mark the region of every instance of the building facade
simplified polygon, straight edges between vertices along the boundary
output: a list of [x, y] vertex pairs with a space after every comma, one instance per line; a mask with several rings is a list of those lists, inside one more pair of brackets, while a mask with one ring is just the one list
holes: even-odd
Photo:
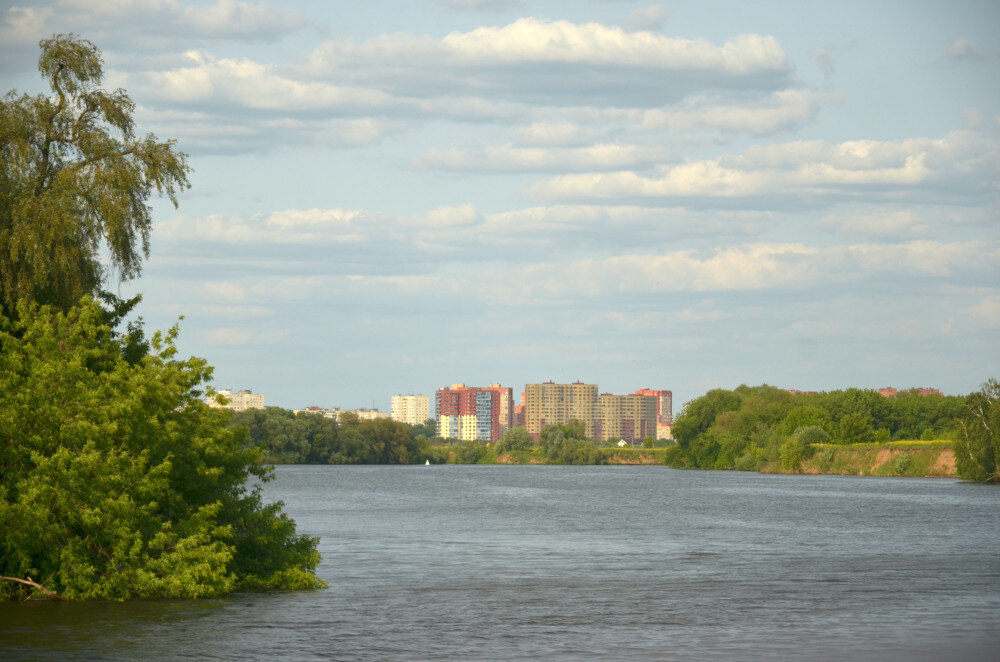
[[563, 424], [573, 419], [581, 420], [587, 425], [587, 438], [601, 438], [594, 435], [595, 411], [597, 402], [598, 388], [596, 384], [586, 384], [579, 382], [568, 384], [558, 384], [550, 381], [538, 384], [525, 384], [524, 411], [525, 427], [536, 441], [543, 426], [549, 424]]
[[468, 441], [496, 442], [511, 425], [513, 418], [513, 393], [511, 388], [493, 384], [487, 387], [468, 387], [463, 384], [453, 384], [449, 387], [438, 389], [435, 395], [435, 414], [437, 421], [437, 436]]
[[396, 395], [391, 398], [391, 416], [392, 420], [402, 422], [411, 425], [418, 425], [423, 424], [430, 416], [430, 397], [422, 395]]
[[669, 427], [672, 422], [672, 391], [641, 389], [629, 395], [598, 394], [598, 385], [579, 382], [568, 384], [558, 384], [551, 382], [526, 385], [524, 399], [524, 426], [536, 441], [543, 426], [550, 424], [564, 424], [574, 419], [585, 422], [587, 438], [604, 440], [621, 439], [629, 443], [638, 443], [648, 436], [659, 436], [665, 432], [669, 437]]
[[[210, 407], [219, 408], [225, 408], [235, 411], [243, 411], [249, 409], [265, 409], [264, 395], [259, 393], [253, 393], [249, 390], [242, 390], [235, 392], [229, 389], [224, 389], [216, 392], [216, 396], [212, 398], [206, 398], [206, 402]], [[224, 398], [228, 401], [225, 405], [220, 401], [220, 397]]]

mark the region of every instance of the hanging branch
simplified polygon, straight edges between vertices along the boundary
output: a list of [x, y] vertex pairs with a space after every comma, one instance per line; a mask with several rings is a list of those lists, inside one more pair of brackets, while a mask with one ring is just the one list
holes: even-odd
[[14, 577], [0, 576], [0, 580], [15, 582], [30, 586], [42, 592], [49, 597], [55, 600], [64, 600], [66, 599], [49, 590], [42, 585], [32, 580], [30, 576], [24, 579]]

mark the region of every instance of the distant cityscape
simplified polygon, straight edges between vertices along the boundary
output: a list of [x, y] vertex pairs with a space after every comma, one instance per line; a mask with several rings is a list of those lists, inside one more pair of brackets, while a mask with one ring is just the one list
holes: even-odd
[[[537, 440], [542, 428], [550, 424], [566, 424], [574, 420], [583, 421], [588, 438], [636, 443], [650, 436], [660, 439], [670, 439], [673, 420], [672, 391], [643, 388], [626, 395], [600, 393], [598, 385], [578, 382], [565, 383], [548, 382], [525, 384], [525, 390], [520, 392], [520, 405], [513, 404], [513, 389], [496, 383], [479, 388], [458, 383], [436, 390], [432, 411], [430, 395], [392, 395], [390, 413], [368, 408], [346, 410], [313, 406], [292, 410], [296, 414], [313, 414], [341, 421], [346, 414], [361, 420], [389, 419], [410, 425], [420, 425], [433, 419], [438, 438], [497, 443], [505, 431], [513, 427], [523, 427]], [[265, 395], [247, 390], [223, 389], [205, 400], [210, 406], [240, 411], [265, 408]], [[921, 396], [942, 395], [940, 390], [933, 388], [915, 388], [909, 390]], [[896, 388], [886, 387], [875, 391], [884, 397], [894, 399], [900, 392]], [[809, 394], [815, 392], [786, 389], [793, 394]]]
[[[480, 387], [458, 383], [438, 389], [433, 397], [433, 410], [430, 396], [412, 394], [392, 396], [390, 412], [368, 409], [346, 410], [313, 406], [292, 410], [297, 414], [319, 415], [340, 421], [349, 413], [360, 420], [389, 419], [411, 425], [419, 425], [433, 419], [437, 436], [465, 441], [496, 442], [512, 427], [524, 427], [537, 440], [542, 428], [549, 424], [566, 424], [573, 420], [583, 421], [588, 438], [607, 440], [619, 439], [631, 443], [640, 442], [648, 436], [669, 440], [673, 416], [672, 391], [643, 388], [626, 395], [600, 394], [598, 385], [579, 382], [560, 384], [549, 381], [525, 385], [525, 390], [520, 392], [520, 404], [514, 404], [514, 388], [495, 383]], [[265, 395], [247, 390], [222, 389], [205, 401], [211, 406], [240, 411], [265, 408]]]

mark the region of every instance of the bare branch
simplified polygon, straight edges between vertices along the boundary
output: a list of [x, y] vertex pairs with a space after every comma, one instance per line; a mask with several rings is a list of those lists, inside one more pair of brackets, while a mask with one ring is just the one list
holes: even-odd
[[15, 582], [32, 587], [42, 592], [53, 600], [66, 600], [66, 598], [60, 596], [44, 587], [44, 586], [32, 580], [30, 576], [24, 579], [14, 577], [0, 576], [0, 580]]

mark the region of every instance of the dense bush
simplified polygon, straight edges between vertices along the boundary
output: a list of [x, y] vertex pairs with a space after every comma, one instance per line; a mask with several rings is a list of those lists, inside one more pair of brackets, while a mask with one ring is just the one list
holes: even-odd
[[0, 317], [0, 576], [21, 580], [0, 582], [0, 600], [32, 596], [29, 578], [48, 591], [69, 599], [182, 598], [215, 596], [246, 588], [303, 588], [323, 585], [312, 572], [318, 563], [317, 539], [295, 535], [294, 523], [281, 512], [281, 504], [262, 505], [258, 487], [248, 487], [248, 478], [269, 479], [270, 471], [259, 464], [260, 452], [246, 445], [246, 430], [226, 427], [227, 413], [205, 406], [199, 388], [212, 374], [202, 359], [177, 360], [174, 342], [177, 329], [151, 337], [148, 354], [133, 362], [126, 357], [124, 341], [106, 323], [107, 313], [89, 299], [64, 313], [22, 302], [14, 318]]

